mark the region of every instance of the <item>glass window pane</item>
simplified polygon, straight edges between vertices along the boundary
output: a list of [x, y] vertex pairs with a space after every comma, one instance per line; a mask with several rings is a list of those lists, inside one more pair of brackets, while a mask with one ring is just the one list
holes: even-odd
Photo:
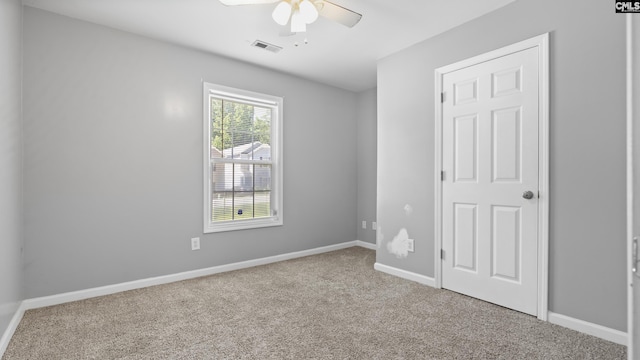
[[222, 192], [216, 192], [212, 193], [212, 221], [224, 221], [233, 220], [233, 192]]
[[271, 121], [272, 109], [268, 108], [255, 107], [254, 112], [254, 138], [262, 145], [254, 150], [253, 159], [262, 160], [271, 160]]
[[261, 217], [267, 217], [271, 216], [271, 191], [256, 191], [254, 197], [254, 217], [258, 218]]
[[227, 126], [226, 132], [231, 137], [231, 143], [225, 149], [225, 158], [248, 158], [242, 154], [253, 142], [253, 106], [246, 104], [230, 101], [223, 101], [223, 107], [225, 122]]
[[262, 160], [271, 160], [271, 124], [272, 108], [260, 107], [232, 101], [212, 98], [212, 145], [217, 151], [212, 151], [212, 157], [220, 157], [237, 159]]
[[271, 165], [254, 165], [254, 187], [256, 191], [260, 191], [271, 190]]
[[211, 158], [218, 158], [222, 157], [223, 142], [222, 111], [222, 99], [211, 98], [211, 154]]
[[235, 220], [245, 219], [249, 219], [253, 218], [253, 192], [235, 192], [234, 195], [234, 212], [233, 210]]
[[272, 109], [269, 108], [255, 107], [254, 112], [254, 126], [253, 124], [256, 140], [264, 144], [270, 144], [271, 126], [271, 121]]
[[271, 216], [271, 165], [234, 164], [226, 163], [217, 163], [213, 165], [212, 178], [213, 183], [212, 204], [212, 221], [224, 221], [265, 217]]
[[225, 221], [233, 219], [233, 194], [232, 190], [233, 178], [233, 164], [215, 163], [212, 167], [212, 221]]
[[233, 164], [221, 163], [214, 163], [212, 166], [212, 188], [214, 192], [218, 192], [233, 191]]
[[253, 191], [253, 164], [233, 164], [234, 170], [233, 178], [233, 183], [234, 191]]

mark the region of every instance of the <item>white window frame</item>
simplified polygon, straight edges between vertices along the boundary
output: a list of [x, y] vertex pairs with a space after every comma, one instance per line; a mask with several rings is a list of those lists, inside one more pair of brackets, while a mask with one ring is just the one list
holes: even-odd
[[[234, 88], [211, 83], [203, 82], [203, 119], [204, 129], [203, 133], [204, 152], [203, 156], [204, 188], [204, 233], [209, 233], [258, 228], [283, 225], [283, 140], [283, 98], [251, 91]], [[271, 161], [262, 161], [264, 163], [271, 164], [271, 202], [272, 216], [259, 218], [212, 222], [212, 210], [211, 199], [213, 189], [211, 176], [214, 161], [211, 157], [211, 142], [210, 99], [213, 95], [218, 98], [269, 107], [272, 109], [271, 124]], [[247, 161], [217, 159], [214, 162], [246, 163]], [[257, 160], [250, 162], [257, 164], [262, 163]]]

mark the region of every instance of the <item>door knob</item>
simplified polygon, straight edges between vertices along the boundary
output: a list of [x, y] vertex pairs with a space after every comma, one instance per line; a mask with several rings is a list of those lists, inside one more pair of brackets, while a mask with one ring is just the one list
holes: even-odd
[[534, 197], [534, 193], [531, 191], [525, 191], [522, 196], [523, 198], [528, 199], [532, 199]]

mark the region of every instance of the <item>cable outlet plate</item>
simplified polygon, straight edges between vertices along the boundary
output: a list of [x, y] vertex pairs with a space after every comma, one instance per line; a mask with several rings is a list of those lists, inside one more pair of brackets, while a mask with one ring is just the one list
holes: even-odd
[[200, 248], [200, 238], [198, 237], [194, 238], [191, 238], [191, 250], [199, 250]]

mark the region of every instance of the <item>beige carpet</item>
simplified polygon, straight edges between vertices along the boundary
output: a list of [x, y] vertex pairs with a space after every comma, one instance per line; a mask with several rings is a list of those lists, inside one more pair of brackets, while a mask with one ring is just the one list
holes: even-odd
[[27, 311], [4, 355], [4, 360], [23, 359], [609, 359], [626, 359], [626, 347], [537, 320], [533, 317], [448, 291], [435, 289], [378, 272], [373, 269], [376, 252], [360, 248], [349, 249], [263, 266], [34, 310]]

